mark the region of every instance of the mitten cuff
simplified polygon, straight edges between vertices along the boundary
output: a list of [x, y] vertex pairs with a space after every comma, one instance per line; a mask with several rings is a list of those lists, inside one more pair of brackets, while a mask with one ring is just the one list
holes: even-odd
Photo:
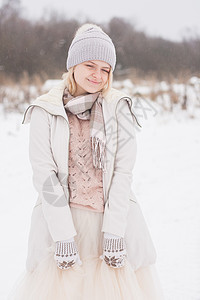
[[75, 242], [56, 242], [56, 244], [55, 255], [59, 257], [60, 255], [61, 257], [68, 256], [72, 256], [77, 254], [78, 252], [78, 250]]
[[105, 251], [112, 252], [121, 252], [126, 248], [124, 238], [114, 239], [110, 239], [104, 238], [103, 246], [103, 250]]

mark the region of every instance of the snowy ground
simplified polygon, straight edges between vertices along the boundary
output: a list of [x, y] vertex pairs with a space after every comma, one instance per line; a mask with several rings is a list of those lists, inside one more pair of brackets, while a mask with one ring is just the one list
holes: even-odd
[[[138, 147], [138, 154], [135, 168], [133, 185], [148, 225], [157, 250], [157, 267], [165, 294], [166, 300], [200, 300], [200, 294], [200, 174], [200, 118], [189, 118], [186, 112], [180, 112], [174, 114], [166, 113], [159, 113], [154, 117], [150, 117], [144, 122], [142, 131], [137, 133]], [[1, 239], [0, 256], [1, 274], [0, 299], [4, 300], [17, 278], [24, 272], [31, 212], [37, 196], [32, 184], [32, 173], [28, 158], [28, 125], [21, 125], [22, 115], [11, 113], [6, 116], [0, 111], [0, 135], [1, 145], [0, 149], [1, 159], [0, 177], [1, 183], [1, 199], [2, 207], [0, 211], [0, 233]]]

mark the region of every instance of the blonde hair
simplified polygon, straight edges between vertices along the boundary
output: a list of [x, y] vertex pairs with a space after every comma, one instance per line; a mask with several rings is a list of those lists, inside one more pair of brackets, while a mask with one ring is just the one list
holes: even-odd
[[[64, 79], [66, 87], [68, 88], [69, 92], [72, 96], [76, 93], [77, 87], [77, 85], [74, 76], [74, 70], [75, 66], [69, 69], [69, 71], [63, 74], [62, 77]], [[103, 97], [105, 97], [108, 92], [109, 92], [112, 87], [113, 75], [112, 69], [111, 68], [108, 75], [108, 79], [107, 82], [101, 91]]]

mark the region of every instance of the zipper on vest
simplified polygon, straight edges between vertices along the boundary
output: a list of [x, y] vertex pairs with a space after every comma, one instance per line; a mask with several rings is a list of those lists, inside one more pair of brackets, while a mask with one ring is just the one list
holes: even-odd
[[68, 205], [70, 205], [70, 194], [68, 182], [69, 174], [69, 148], [70, 136], [70, 132], [69, 121], [66, 120], [68, 124], [67, 129], [68, 127], [68, 154], [67, 169], [68, 169], [66, 181], [66, 185], [68, 189]]

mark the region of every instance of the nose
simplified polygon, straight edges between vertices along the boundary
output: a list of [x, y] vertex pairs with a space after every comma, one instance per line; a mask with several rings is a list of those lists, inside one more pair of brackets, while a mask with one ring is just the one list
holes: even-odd
[[95, 69], [93, 73], [93, 77], [97, 79], [101, 78], [101, 73], [100, 69]]

